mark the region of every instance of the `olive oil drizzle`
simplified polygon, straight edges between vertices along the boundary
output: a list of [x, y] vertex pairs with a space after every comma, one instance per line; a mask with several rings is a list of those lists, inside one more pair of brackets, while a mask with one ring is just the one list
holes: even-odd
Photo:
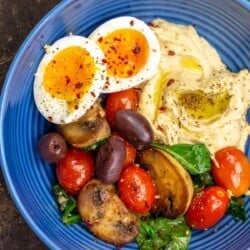
[[204, 93], [204, 92], [200, 90], [195, 90], [197, 91], [191, 91], [180, 93], [178, 96], [178, 100], [180, 105], [184, 108], [188, 115], [196, 119], [202, 120], [203, 119], [215, 119], [220, 117], [227, 109], [229, 105], [230, 99], [231, 98], [228, 92], [226, 91], [218, 93], [212, 94]]

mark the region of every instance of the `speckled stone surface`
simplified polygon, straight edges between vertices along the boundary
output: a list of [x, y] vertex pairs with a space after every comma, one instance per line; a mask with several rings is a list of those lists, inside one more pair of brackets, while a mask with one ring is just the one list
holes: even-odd
[[[2, 90], [4, 79], [13, 58], [19, 47], [27, 35], [41, 18], [53, 7], [61, 1], [58, 0], [0, 0], [0, 87]], [[15, 249], [26, 250], [34, 249], [39, 250], [48, 249], [31, 230], [22, 218], [11, 199], [3, 178], [2, 172], [0, 170], [0, 250], [10, 250]]]

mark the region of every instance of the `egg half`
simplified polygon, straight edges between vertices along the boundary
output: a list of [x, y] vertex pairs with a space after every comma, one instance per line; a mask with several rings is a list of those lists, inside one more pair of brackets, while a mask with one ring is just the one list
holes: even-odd
[[124, 16], [112, 19], [104, 23], [95, 30], [89, 35], [89, 38], [97, 43], [103, 51], [107, 65], [107, 78], [103, 92], [107, 93], [119, 91], [127, 89], [136, 86], [152, 77], [156, 73], [158, 65], [160, 61], [160, 46], [157, 38], [151, 28], [144, 22], [134, 17]]
[[104, 55], [99, 46], [91, 40], [82, 36], [70, 35], [57, 40], [53, 45], [45, 47], [46, 52], [39, 65], [35, 75], [33, 92], [36, 105], [41, 114], [48, 120], [53, 123], [60, 124], [69, 123], [75, 121], [83, 115], [93, 104], [99, 96], [104, 86], [106, 78], [106, 65]]

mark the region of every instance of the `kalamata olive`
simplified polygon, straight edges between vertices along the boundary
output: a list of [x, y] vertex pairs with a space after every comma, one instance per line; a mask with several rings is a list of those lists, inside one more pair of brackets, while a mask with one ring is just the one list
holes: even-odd
[[112, 135], [105, 143], [105, 144], [100, 147], [97, 153], [96, 160], [96, 172], [97, 178], [106, 184], [111, 184], [116, 182], [119, 178], [125, 159], [126, 152], [125, 143], [123, 139], [118, 136], [114, 135]]
[[125, 109], [117, 112], [116, 111], [115, 120], [116, 128], [118, 132], [120, 132], [123, 137], [137, 149], [139, 150], [148, 147], [151, 143], [153, 139], [153, 131], [149, 122], [142, 114], [135, 110]]
[[65, 156], [67, 152], [67, 146], [64, 138], [58, 133], [54, 132], [50, 132], [41, 137], [38, 142], [38, 150], [40, 155], [43, 159], [49, 163], [56, 163], [63, 159]]

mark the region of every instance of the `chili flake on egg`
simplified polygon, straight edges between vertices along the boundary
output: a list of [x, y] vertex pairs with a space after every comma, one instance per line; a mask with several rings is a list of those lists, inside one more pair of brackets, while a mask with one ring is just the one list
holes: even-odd
[[151, 78], [156, 73], [160, 58], [160, 48], [158, 40], [150, 27], [144, 22], [134, 17], [124, 16], [109, 20], [100, 26], [90, 34], [89, 38], [96, 42], [100, 47], [104, 53], [107, 64], [108, 83], [105, 84], [103, 92], [108, 93], [124, 90], [138, 85]]

